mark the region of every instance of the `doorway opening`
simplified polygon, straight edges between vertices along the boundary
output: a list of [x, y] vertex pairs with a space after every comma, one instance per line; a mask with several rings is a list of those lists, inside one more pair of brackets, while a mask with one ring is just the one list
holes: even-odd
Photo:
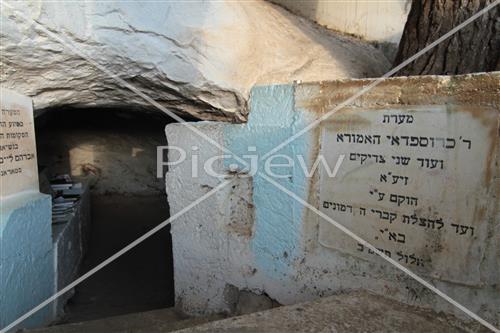
[[[80, 266], [79, 275], [88, 271], [169, 217], [169, 210], [165, 191], [164, 178], [157, 178], [156, 173], [157, 146], [167, 146], [164, 128], [172, 120], [159, 112], [127, 111], [115, 109], [58, 109], [48, 111], [36, 118], [37, 153], [41, 172], [49, 179], [66, 174], [74, 181], [82, 182], [90, 193], [90, 224], [86, 246]], [[77, 322], [174, 306], [174, 289], [172, 251], [170, 230], [168, 226], [139, 245], [77, 286], [73, 295], [66, 305], [61, 323]]]

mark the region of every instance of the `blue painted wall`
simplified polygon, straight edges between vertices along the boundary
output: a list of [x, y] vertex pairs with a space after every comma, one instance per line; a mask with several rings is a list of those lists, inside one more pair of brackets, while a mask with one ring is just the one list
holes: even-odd
[[[259, 269], [275, 280], [279, 280], [293, 272], [293, 264], [300, 252], [302, 220], [304, 212], [304, 207], [257, 174], [253, 180], [253, 198], [255, 209], [255, 233], [251, 243], [252, 251]], [[243, 159], [249, 161], [244, 155], [253, 154], [248, 151], [248, 147], [256, 147], [256, 152], [260, 158], [276, 146], [307, 125], [311, 120], [311, 116], [294, 109], [294, 85], [255, 86], [251, 93], [251, 111], [248, 123], [239, 125], [225, 125], [224, 130], [224, 146]], [[288, 170], [282, 169], [281, 174], [292, 174], [289, 178], [272, 178], [277, 182], [302, 198], [307, 199], [308, 183], [302, 170], [298, 165], [296, 157], [299, 154], [309, 154], [311, 145], [312, 135], [308, 133], [282, 148], [277, 154], [282, 154], [291, 158], [296, 162], [294, 168]], [[227, 169], [232, 164], [238, 164], [242, 170], [244, 167], [233, 158], [227, 158], [224, 162]], [[264, 172], [264, 164], [262, 160], [258, 165], [258, 172]], [[285, 159], [276, 158], [273, 163], [284, 163]]]
[[[39, 193], [23, 193], [11, 198], [1, 200], [0, 212], [0, 328], [3, 328], [41, 302], [52, 295], [54, 291], [54, 268], [51, 232], [51, 196]], [[47, 324], [52, 320], [53, 311], [51, 306], [47, 306], [36, 314], [22, 323], [19, 327], [34, 327]]]

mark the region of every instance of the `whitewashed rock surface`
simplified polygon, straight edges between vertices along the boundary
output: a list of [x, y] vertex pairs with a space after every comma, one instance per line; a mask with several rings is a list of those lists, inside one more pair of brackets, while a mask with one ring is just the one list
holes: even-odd
[[364, 42], [325, 30], [274, 5], [263, 1], [248, 2], [221, 1], [217, 2], [157, 2], [140, 3], [126, 2], [58, 2], [46, 3], [8, 2], [14, 9], [2, 8], [2, 31], [1, 40], [2, 62], [1, 85], [33, 97], [36, 111], [51, 107], [148, 107], [146, 102], [36, 27], [27, 17], [35, 20], [82, 51], [93, 59], [135, 86], [166, 107], [182, 115], [191, 115], [202, 119], [241, 122], [247, 118], [247, 101], [251, 87], [256, 84], [289, 82], [295, 80], [309, 81], [380, 76], [390, 66], [382, 53]]

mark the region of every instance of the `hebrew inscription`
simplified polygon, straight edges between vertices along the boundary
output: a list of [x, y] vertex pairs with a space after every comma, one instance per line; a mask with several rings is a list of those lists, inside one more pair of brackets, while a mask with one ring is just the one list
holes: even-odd
[[6, 89], [2, 89], [1, 94], [0, 140], [0, 173], [1, 197], [6, 197], [20, 192], [29, 191], [39, 191], [38, 178], [35, 137], [34, 129], [32, 103], [30, 99]]
[[[334, 115], [332, 120], [323, 126], [321, 152], [332, 166], [340, 155], [344, 155], [344, 162], [335, 178], [329, 178], [322, 169], [320, 177], [320, 210], [340, 223], [393, 259], [423, 274], [444, 280], [473, 284], [479, 281], [479, 264], [485, 250], [484, 241], [488, 233], [487, 227], [492, 205], [489, 193], [493, 185], [498, 125], [498, 111], [491, 109], [456, 108], [431, 106], [414, 108], [392, 109], [350, 110]], [[324, 220], [320, 222], [320, 244], [369, 260], [381, 261], [374, 252], [341, 232]]]

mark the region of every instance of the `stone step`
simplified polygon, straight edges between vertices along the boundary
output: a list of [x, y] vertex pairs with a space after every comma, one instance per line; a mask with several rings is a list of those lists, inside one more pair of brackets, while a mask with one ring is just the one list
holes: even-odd
[[329, 332], [336, 333], [384, 333], [388, 332], [407, 333], [442, 333], [489, 332], [489, 330], [476, 323], [465, 323], [455, 317], [403, 304], [393, 300], [366, 292], [351, 292], [293, 305], [277, 307], [272, 309], [194, 326], [177, 331], [176, 333], [210, 333], [217, 332], [232, 333], [255, 332], [278, 333], [299, 332], [310, 333], [314, 332], [323, 333]]
[[271, 309], [230, 318], [215, 316], [200, 318], [192, 318], [180, 315], [172, 308], [119, 316], [73, 324], [61, 325], [28, 331], [35, 333], [160, 333], [168, 332], [187, 333], [203, 333], [222, 332], [227, 333], [260, 332], [284, 333], [293, 332], [334, 332], [339, 333], [368, 332], [383, 333], [387, 332], [438, 333], [481, 333], [490, 331], [475, 322], [464, 322], [456, 317], [408, 305], [364, 291], [354, 291], [336, 295], [294, 305], [282, 306]]
[[173, 308], [162, 309], [135, 313], [82, 322], [50, 326], [50, 327], [28, 330], [29, 333], [115, 333], [119, 332], [136, 333], [159, 333], [170, 332], [206, 323], [215, 320], [224, 318], [218, 315], [196, 318], [188, 317], [179, 313]]

